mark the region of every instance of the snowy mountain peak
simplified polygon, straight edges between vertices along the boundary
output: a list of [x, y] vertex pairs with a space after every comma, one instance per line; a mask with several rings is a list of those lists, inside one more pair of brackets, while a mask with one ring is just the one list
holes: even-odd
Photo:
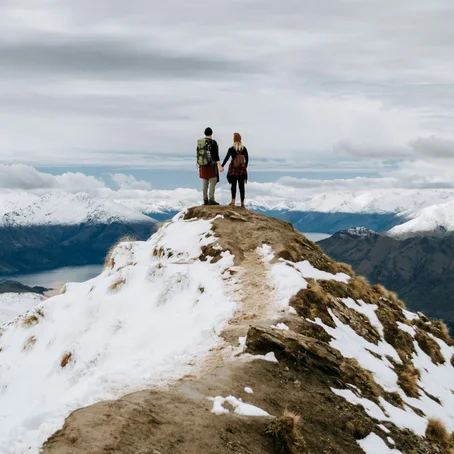
[[56, 192], [54, 193], [32, 198], [27, 195], [15, 198], [14, 202], [9, 199], [8, 211], [4, 211], [1, 221], [1, 226], [25, 226], [48, 225], [103, 224], [111, 224], [117, 222], [127, 222], [134, 223], [139, 222], [151, 223], [150, 218], [135, 210], [110, 200], [97, 197], [84, 193], [69, 194], [69, 193]]
[[373, 235], [379, 235], [378, 233], [365, 227], [354, 227], [356, 228], [351, 228], [345, 231], [341, 232], [342, 233], [346, 233], [349, 235], [354, 236], [365, 237]]
[[[421, 452], [432, 454], [448, 452], [450, 438], [434, 439], [431, 430], [435, 417], [447, 433], [454, 430], [454, 396], [451, 389], [454, 378], [454, 343], [441, 323], [407, 311], [395, 295], [354, 275], [347, 265], [334, 262], [286, 222], [243, 210], [226, 207], [195, 207], [177, 215], [146, 242], [121, 242], [112, 252], [101, 275], [82, 284], [67, 284], [59, 295], [40, 303], [34, 310], [0, 327], [0, 445], [6, 453], [37, 453], [49, 436], [43, 450], [45, 454], [64, 452], [97, 454], [111, 450], [117, 453], [140, 452], [145, 445], [147, 452], [231, 452], [231, 446], [249, 446], [257, 452], [277, 453], [284, 447], [290, 452], [304, 445], [309, 452], [320, 452], [329, 445], [333, 452], [348, 453]], [[290, 439], [282, 430], [290, 425], [294, 430]], [[101, 401], [123, 397], [118, 401], [106, 403]]]

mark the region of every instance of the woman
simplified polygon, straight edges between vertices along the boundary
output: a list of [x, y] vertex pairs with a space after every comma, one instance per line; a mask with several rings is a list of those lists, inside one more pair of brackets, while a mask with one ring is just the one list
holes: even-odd
[[245, 184], [248, 178], [248, 174], [247, 170], [249, 158], [247, 149], [242, 145], [242, 138], [239, 133], [235, 132], [233, 138], [233, 144], [230, 148], [222, 164], [222, 169], [230, 158], [231, 160], [228, 171], [227, 178], [228, 181], [231, 185], [231, 190], [232, 200], [229, 206], [235, 206], [236, 193], [237, 189], [237, 183], [239, 188], [241, 201], [241, 207], [245, 208], [244, 199], [245, 201]]

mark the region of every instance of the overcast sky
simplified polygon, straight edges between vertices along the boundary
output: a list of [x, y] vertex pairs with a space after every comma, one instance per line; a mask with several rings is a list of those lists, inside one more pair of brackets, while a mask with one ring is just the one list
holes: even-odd
[[[321, 0], [314, 2], [295, 0], [128, 0], [0, 0], [0, 163], [28, 164], [54, 174], [76, 169], [93, 176], [109, 175], [109, 181], [119, 187], [139, 185], [143, 188], [178, 184], [158, 172], [163, 169], [178, 171], [194, 169], [194, 143], [207, 124], [212, 126], [223, 150], [228, 149], [233, 131], [240, 131], [250, 152], [257, 181], [275, 181], [299, 187], [401, 186], [408, 187], [450, 187], [454, 185], [454, 5], [451, 0]], [[18, 170], [28, 167], [3, 168], [16, 178]], [[31, 173], [27, 169], [21, 178], [27, 186]], [[137, 174], [151, 168], [149, 174]]]

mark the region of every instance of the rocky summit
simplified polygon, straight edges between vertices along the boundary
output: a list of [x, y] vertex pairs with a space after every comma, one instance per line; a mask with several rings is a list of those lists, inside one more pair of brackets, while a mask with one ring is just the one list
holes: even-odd
[[396, 295], [355, 275], [348, 265], [335, 262], [288, 223], [239, 208], [210, 206], [190, 208], [162, 226], [147, 242], [122, 242], [110, 253], [103, 274], [86, 283], [68, 285], [60, 294], [41, 303], [33, 313], [26, 314], [0, 327], [0, 453], [43, 452], [49, 454], [115, 453], [126, 454], [231, 454], [285, 453], [452, 454], [454, 422], [454, 343], [443, 323], [409, 311]]

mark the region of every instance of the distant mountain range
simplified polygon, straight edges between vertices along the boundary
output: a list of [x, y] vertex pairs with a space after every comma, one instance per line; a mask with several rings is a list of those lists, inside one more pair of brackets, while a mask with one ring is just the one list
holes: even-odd
[[[166, 221], [182, 210], [200, 203], [200, 193], [192, 189], [177, 189], [170, 191], [116, 191], [107, 190], [95, 196], [83, 193], [72, 194], [57, 192], [40, 196], [27, 193], [0, 193], [0, 273], [12, 273], [24, 271], [34, 271], [65, 266], [101, 263], [108, 249], [122, 236], [131, 235], [144, 240], [155, 231], [157, 222]], [[389, 190], [354, 192], [343, 191], [308, 196], [299, 201], [269, 196], [248, 200], [248, 209], [291, 222], [300, 232], [313, 232], [332, 233], [360, 225], [379, 232], [388, 231], [397, 238], [419, 235], [445, 235], [454, 230], [454, 190], [396, 190]], [[221, 202], [224, 194], [221, 190], [219, 195]]]
[[157, 229], [156, 222], [148, 216], [126, 206], [107, 199], [103, 199], [82, 193], [76, 194], [55, 193], [39, 197], [28, 194], [9, 194], [0, 198], [0, 273], [11, 273], [49, 269], [58, 267], [102, 263], [110, 247], [123, 236], [129, 235], [141, 240], [147, 239]]
[[357, 273], [366, 276], [373, 283], [379, 283], [391, 290], [395, 290], [412, 310], [423, 311], [429, 316], [444, 319], [454, 331], [454, 233], [446, 233], [443, 237], [435, 236], [416, 236], [405, 239], [398, 239], [363, 228], [357, 228], [339, 232], [328, 238], [318, 243], [327, 254], [337, 260], [350, 264]]

